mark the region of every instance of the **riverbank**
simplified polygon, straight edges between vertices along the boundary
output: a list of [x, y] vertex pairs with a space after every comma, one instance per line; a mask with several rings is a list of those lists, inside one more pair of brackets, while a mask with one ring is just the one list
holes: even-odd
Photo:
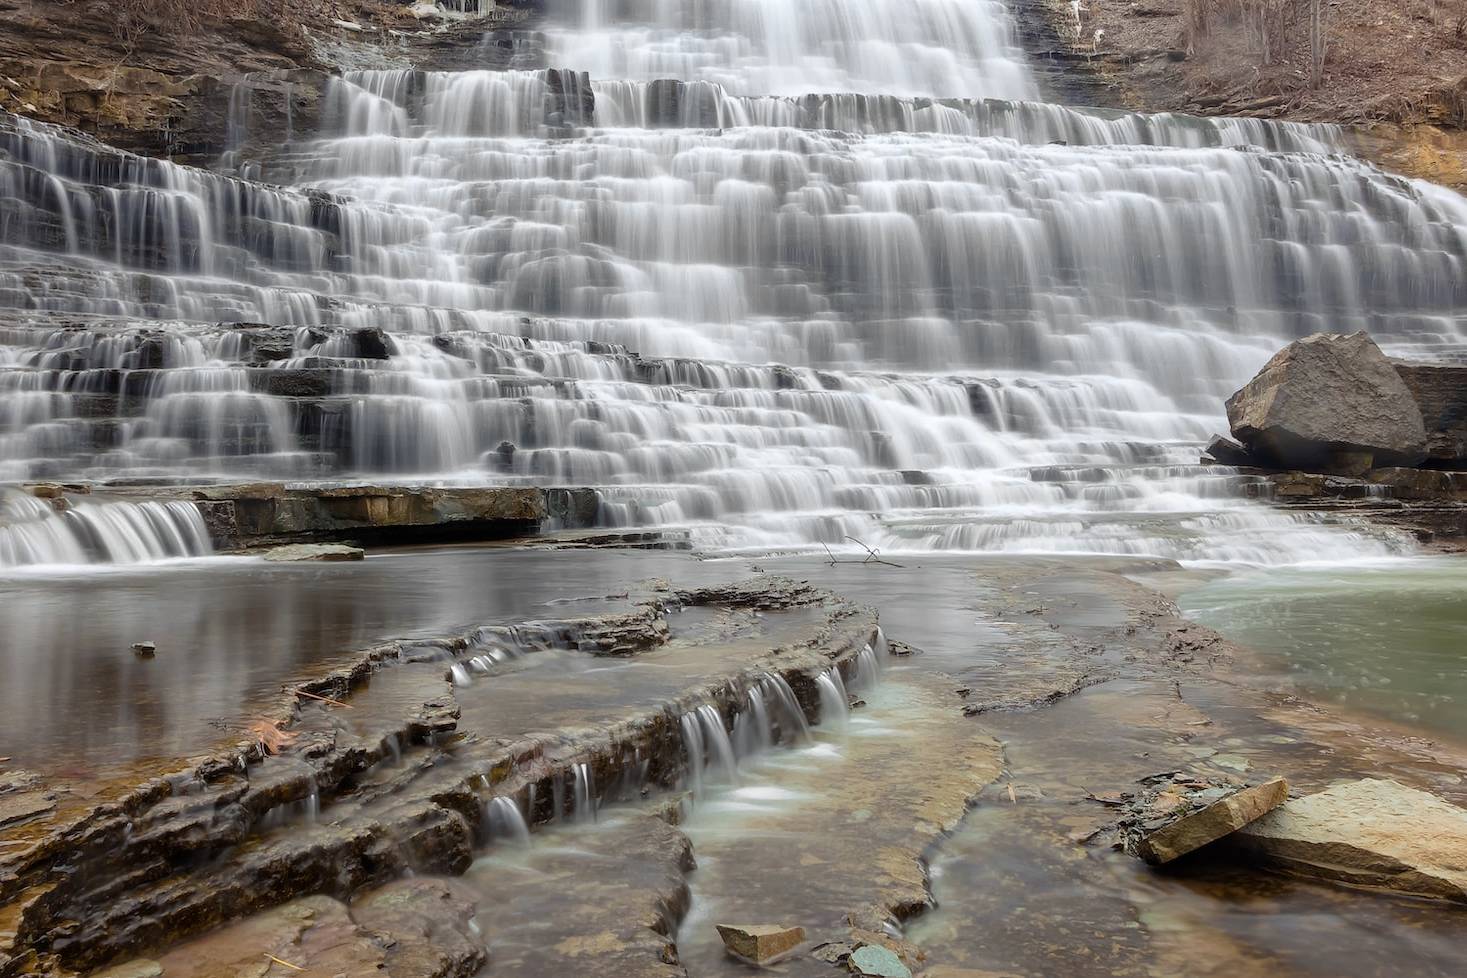
[[1065, 0], [1024, 0], [1013, 5], [1031, 48], [1041, 60], [1063, 65], [1065, 75], [1086, 79], [1063, 83], [1102, 104], [1135, 111], [1244, 116], [1342, 125], [1353, 151], [1387, 169], [1459, 189], [1467, 188], [1467, 114], [1467, 48], [1458, 18], [1443, 6], [1426, 2], [1389, 5], [1353, 0], [1329, 5], [1329, 46], [1323, 82], [1310, 86], [1303, 54], [1290, 48], [1269, 65], [1260, 66], [1249, 28], [1219, 19], [1205, 38], [1189, 40], [1186, 16], [1188, 0], [1153, 0], [1131, 4], [1087, 3], [1078, 8]]
[[[598, 849], [602, 832], [626, 832], [641, 799], [702, 798], [682, 831], [702, 869], [689, 878], [698, 911], [674, 937], [683, 910], [669, 910], [667, 937], [649, 943], [630, 933], [604, 946], [617, 974], [663, 974], [685, 944], [704, 975], [738, 970], [703, 950], [710, 903], [721, 917], [806, 913], [816, 937], [843, 940], [840, 907], [869, 929], [902, 920], [927, 964], [1039, 973], [1084, 962], [1103, 938], [1108, 974], [1197, 962], [1259, 974], [1292, 961], [1290, 949], [1266, 942], [1234, 961], [1217, 941], [1217, 929], [1248, 922], [1225, 909], [1251, 887], [1268, 886], [1275, 907], [1308, 907], [1332, 928], [1368, 911], [1391, 951], [1426, 975], [1443, 964], [1418, 935], [1460, 925], [1394, 900], [1269, 879], [1205, 860], [1164, 879], [1075, 841], [1108, 815], [1090, 796], [1125, 790], [1136, 778], [1170, 766], [1241, 777], [1283, 774], [1302, 792], [1379, 771], [1462, 804], [1459, 750], [1360, 721], [1254, 684], [1254, 661], [1213, 631], [1182, 618], [1169, 599], [1129, 578], [1177, 572], [1166, 560], [931, 557], [904, 566], [832, 564], [801, 558], [708, 561], [604, 552], [596, 556], [603, 580], [746, 581], [737, 588], [646, 584], [629, 599], [684, 607], [661, 639], [630, 600], [589, 577], [537, 598], [543, 611], [445, 641], [441, 626], [359, 656], [295, 669], [289, 694], [254, 718], [265, 723], [245, 753], [147, 762], [163, 778], [138, 782], [118, 773], [97, 782], [32, 763], [54, 807], [3, 829], [10, 883], [7, 930], [80, 965], [79, 946], [47, 936], [40, 914], [60, 912], [36, 877], [50, 844], [122, 819], [144, 838], [191, 839], [190, 850], [239, 844], [286, 862], [329, 839], [371, 838], [379, 869], [324, 885], [312, 875], [285, 875], [238, 906], [221, 897], [208, 912], [185, 896], [194, 885], [234, 894], [266, 863], [232, 863], [204, 878], [181, 864], [132, 875], [100, 869], [94, 883], [116, 908], [149, 905], [154, 923], [87, 943], [86, 962], [160, 951], [208, 921], [322, 892], [342, 901], [406, 868], [459, 874], [478, 853], [514, 862], [514, 847], [491, 827], [488, 797], [511, 797], [530, 822], [548, 820], [555, 804], [597, 805], [607, 817], [554, 829], [569, 844]], [[810, 640], [833, 653], [861, 706], [845, 722], [815, 727], [821, 750], [801, 761], [798, 784], [759, 745], [739, 700], [764, 665], [720, 701], [717, 661], [776, 661]], [[736, 754], [725, 761], [702, 739], [709, 769], [687, 769], [687, 729], [619, 725], [616, 690], [658, 674], [651, 716], [697, 715], [698, 703], [714, 705]], [[856, 666], [860, 641], [835, 638], [863, 605], [878, 611], [892, 648], [879, 689]], [[894, 848], [876, 876], [864, 859], [824, 849], [817, 828], [850, 817]], [[884, 792], [932, 798], [929, 814], [870, 826], [855, 813]], [[529, 748], [528, 734], [587, 745], [611, 731], [619, 747], [577, 788], [578, 748]], [[587, 975], [604, 973], [569, 949], [590, 936], [571, 927], [554, 948], [538, 943], [528, 962]], [[753, 810], [720, 809], [730, 762], [766, 788], [749, 796]], [[810, 672], [785, 672], [809, 721], [832, 718]], [[373, 555], [362, 566], [392, 560], [395, 581], [414, 563], [433, 567], [463, 548]], [[609, 660], [575, 638], [593, 633], [646, 635]], [[858, 761], [867, 736], [896, 746], [854, 783], [841, 765]], [[814, 577], [849, 599], [805, 598], [771, 576]], [[519, 932], [484, 903], [480, 911], [489, 953]], [[766, 820], [738, 849], [738, 874], [718, 852], [747, 817]], [[552, 688], [596, 706], [558, 721], [543, 705]], [[1019, 918], [993, 916], [1039, 886], [1054, 896]], [[981, 837], [1003, 858], [954, 865], [948, 858]], [[94, 936], [110, 912], [82, 901], [66, 912]], [[309, 594], [355, 565], [327, 565], [289, 587]], [[563, 889], [529, 897], [536, 906], [567, 908], [586, 894]], [[618, 887], [631, 908], [665, 891], [651, 881]], [[145, 894], [160, 885], [182, 901], [176, 914]], [[460, 572], [462, 611], [430, 619], [475, 621]], [[544, 613], [558, 606], [581, 626], [554, 626]], [[176, 652], [161, 642], [152, 686]], [[802, 959], [792, 974], [825, 974], [823, 962]], [[514, 745], [507, 766], [491, 761], [495, 744]], [[629, 769], [632, 740], [653, 735]], [[428, 816], [427, 798], [458, 814]], [[985, 933], [981, 948], [956, 935]], [[929, 884], [921, 867], [945, 867]], [[667, 671], [684, 655], [690, 672]], [[632, 844], [612, 862], [645, 850]], [[1171, 905], [1171, 924], [1153, 917]]]

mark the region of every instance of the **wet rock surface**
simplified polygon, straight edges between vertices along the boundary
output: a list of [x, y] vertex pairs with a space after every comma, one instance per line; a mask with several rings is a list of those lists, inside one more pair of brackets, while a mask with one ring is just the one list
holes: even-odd
[[365, 551], [360, 548], [336, 544], [298, 544], [272, 548], [262, 554], [264, 560], [274, 562], [331, 562], [360, 560], [365, 558]]
[[[1449, 799], [1460, 761], [1443, 748], [1369, 731], [1236, 681], [1238, 653], [1206, 629], [1180, 621], [1170, 603], [1125, 576], [1167, 571], [1165, 561], [1053, 562], [1022, 570], [1004, 561], [976, 570], [830, 568], [821, 582], [853, 593], [922, 593], [890, 607], [908, 642], [875, 685], [857, 682], [857, 658], [875, 620], [796, 581], [766, 581], [776, 603], [807, 595], [781, 611], [755, 607], [754, 588], [682, 588], [651, 580], [633, 589], [649, 603], [624, 623], [634, 633], [663, 615], [670, 634], [634, 655], [607, 658], [558, 639], [452, 686], [445, 671], [507, 641], [508, 631], [399, 645], [310, 688], [353, 709], [299, 697], [279, 728], [291, 738], [275, 756], [207, 766], [181, 789], [162, 781], [115, 803], [99, 821], [15, 859], [0, 848], [1, 925], [13, 969], [81, 962], [93, 948], [136, 969], [201, 967], [206, 943], [305, 900], [328, 899], [314, 930], [263, 923], [267, 953], [298, 965], [327, 931], [344, 935], [331, 953], [391, 974], [448, 974], [487, 944], [496, 974], [672, 977], [746, 974], [717, 940], [714, 922], [765, 920], [806, 928], [810, 946], [777, 966], [792, 978], [849, 973], [855, 952], [881, 947], [914, 975], [1191, 973], [1225, 966], [1237, 975], [1317, 974], [1307, 955], [1337, 974], [1451, 973], [1460, 923], [1344, 890], [1261, 873], [1206, 846], [1163, 874], [1095, 843], [1097, 822], [1114, 818], [1108, 799], [1161, 769], [1220, 785], [1254, 771], [1282, 771], [1307, 792], [1380, 765]], [[741, 765], [734, 782], [706, 773], [701, 792], [687, 795], [677, 717], [703, 702], [735, 741], [749, 680], [781, 662], [803, 714], [827, 716], [806, 745], [783, 743]], [[368, 917], [371, 889], [408, 872], [454, 874], [478, 908], [473, 925], [428, 933], [390, 901]], [[45, 859], [116, 843], [124, 830], [145, 844], [122, 862], [85, 861], [86, 898], [70, 874], [47, 875]], [[842, 719], [821, 697], [816, 679], [845, 662], [848, 701], [865, 702]], [[529, 845], [486, 813], [492, 800], [529, 823]], [[1292, 945], [1272, 926], [1304, 915], [1313, 939]], [[982, 613], [940, 623], [931, 609], [950, 600]], [[526, 703], [537, 668], [555, 693]], [[977, 697], [993, 707], [964, 719], [961, 706]], [[457, 897], [446, 897], [441, 923], [459, 919]], [[183, 945], [176, 938], [201, 926], [209, 932]], [[1369, 925], [1369, 947], [1347, 937]]]
[[395, 978], [471, 978], [489, 959], [483, 941], [470, 927], [477, 907], [472, 894], [450, 880], [420, 879], [398, 881], [363, 895], [349, 905], [326, 896], [303, 897], [177, 947], [153, 959], [139, 959], [95, 972], [91, 978], [217, 978], [248, 974], [304, 973], [358, 976], [377, 973]]
[[715, 928], [726, 949], [734, 956], [758, 964], [769, 963], [792, 952], [806, 939], [804, 928], [772, 924], [716, 924]]
[[1238, 833], [1238, 842], [1245, 850], [1294, 874], [1467, 903], [1467, 811], [1431, 794], [1389, 780], [1367, 779], [1339, 785], [1293, 800]]
[[[1252, 786], [1244, 786], [1219, 778], [1201, 778], [1172, 773], [1147, 778], [1140, 796], [1129, 800], [1129, 810], [1119, 823], [1126, 851], [1154, 865], [1166, 864], [1227, 836], [1275, 809], [1287, 800], [1288, 788], [1286, 781], [1277, 778]], [[1224, 763], [1214, 754], [1214, 763]]]
[[[648, 759], [640, 775], [669, 786], [681, 775], [681, 741], [669, 735], [668, 712], [698, 703], [739, 704], [749, 682], [780, 669], [815, 709], [814, 682], [803, 673], [850, 660], [872, 634], [875, 617], [826, 593], [818, 604], [810, 591], [808, 609], [764, 638], [741, 618], [708, 625], [732, 644], [718, 667], [702, 661], [711, 633], [663, 653], [666, 693], [619, 700], [611, 689], [597, 717], [575, 713], [572, 693], [534, 706], [507, 685], [501, 698], [491, 694], [516, 673], [487, 674], [480, 687], [496, 702], [515, 703], [519, 711], [467, 712], [476, 723], [465, 730], [442, 663], [471, 659], [509, 634], [480, 629], [460, 639], [370, 649], [353, 665], [300, 688], [298, 704], [266, 722], [256, 744], [209, 760], [190, 771], [135, 788], [123, 803], [94, 808], [63, 824], [43, 826], [23, 848], [0, 853], [0, 898], [20, 915], [9, 946], [84, 969], [315, 891], [343, 897], [407, 873], [463, 873], [472, 861], [476, 836], [484, 831], [485, 810], [476, 793], [492, 785], [511, 795], [539, 789], [547, 807], [528, 810], [532, 822], [560, 816], [549, 804], [573, 769], [583, 769], [608, 786], [634, 755]], [[574, 655], [666, 646], [665, 614], [654, 604], [628, 616], [534, 624], [521, 636]], [[540, 727], [517, 725], [532, 709]], [[787, 582], [774, 582], [777, 593], [800, 589]]]

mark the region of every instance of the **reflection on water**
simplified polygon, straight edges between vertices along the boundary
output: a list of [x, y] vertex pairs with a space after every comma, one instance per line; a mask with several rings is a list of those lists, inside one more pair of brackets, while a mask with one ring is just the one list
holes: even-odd
[[1281, 678], [1298, 686], [1304, 694], [1448, 734], [1467, 735], [1467, 676], [1462, 657], [1467, 639], [1467, 564], [1453, 556], [1369, 564], [1245, 570], [1213, 581], [1178, 598], [1184, 613], [1259, 651]]
[[[605, 605], [563, 599], [625, 593], [631, 581], [666, 576], [690, 585], [713, 575], [722, 581], [740, 576], [738, 568], [705, 569], [698, 562], [670, 554], [451, 548], [394, 552], [356, 563], [286, 565], [222, 558], [103, 573], [0, 579], [0, 744], [15, 763], [91, 767], [193, 753], [237, 730], [243, 713], [278, 693], [280, 682], [360, 648], [391, 638], [460, 632], [474, 625], [527, 617], [570, 617], [594, 613]], [[140, 640], [158, 644], [156, 659], [137, 659], [129, 647]]]

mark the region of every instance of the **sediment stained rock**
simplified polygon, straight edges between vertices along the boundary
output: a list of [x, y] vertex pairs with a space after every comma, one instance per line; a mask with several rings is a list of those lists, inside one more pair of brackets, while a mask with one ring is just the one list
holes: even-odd
[[1467, 903], [1467, 811], [1428, 793], [1387, 780], [1366, 779], [1337, 786], [1291, 801], [1239, 832], [1236, 840], [1248, 851], [1289, 873]]

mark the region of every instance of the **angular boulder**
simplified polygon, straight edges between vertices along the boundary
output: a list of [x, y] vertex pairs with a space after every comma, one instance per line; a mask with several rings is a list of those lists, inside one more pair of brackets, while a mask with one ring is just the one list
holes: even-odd
[[790, 927], [778, 925], [748, 925], [716, 924], [716, 929], [727, 950], [737, 957], [758, 964], [767, 963], [788, 953], [800, 945], [806, 939], [803, 927]]
[[1256, 462], [1249, 454], [1245, 447], [1232, 439], [1221, 435], [1214, 435], [1205, 448], [1203, 460], [1204, 464], [1209, 463], [1234, 466], [1250, 466]]
[[1165, 864], [1233, 833], [1280, 806], [1288, 799], [1288, 785], [1281, 777], [1260, 784], [1235, 790], [1220, 786], [1194, 788], [1183, 785], [1168, 786], [1151, 796], [1145, 814], [1153, 816], [1128, 827], [1125, 835], [1126, 849], [1154, 866]]
[[1232, 433], [1260, 462], [1273, 466], [1358, 475], [1376, 465], [1414, 465], [1426, 458], [1427, 436], [1420, 408], [1395, 367], [1365, 332], [1350, 334], [1316, 334], [1291, 343], [1273, 357], [1253, 380], [1229, 398], [1226, 405]]
[[1295, 874], [1467, 903], [1467, 811], [1432, 795], [1388, 780], [1368, 779], [1339, 785], [1286, 803], [1233, 836], [1245, 850], [1269, 863]]

